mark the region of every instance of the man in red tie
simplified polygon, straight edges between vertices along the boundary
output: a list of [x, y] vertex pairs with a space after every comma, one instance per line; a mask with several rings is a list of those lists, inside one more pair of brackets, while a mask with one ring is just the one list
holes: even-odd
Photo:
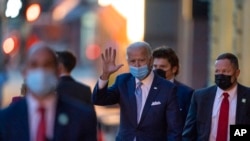
[[206, 88], [195, 91], [193, 95], [189, 111], [183, 132], [183, 141], [230, 141], [230, 125], [241, 124], [250, 124], [250, 89], [238, 83], [237, 79], [240, 73], [239, 67], [238, 60], [236, 56], [230, 53], [225, 53], [218, 56], [215, 63], [215, 81], [216, 85]]
[[27, 60], [25, 64], [24, 79], [28, 90], [25, 98], [14, 103], [0, 112], [0, 141], [96, 141], [96, 116], [93, 107], [85, 105], [83, 105], [62, 96], [57, 95], [56, 90], [58, 79], [58, 62], [55, 53], [44, 43], [39, 43], [34, 45], [28, 53]]

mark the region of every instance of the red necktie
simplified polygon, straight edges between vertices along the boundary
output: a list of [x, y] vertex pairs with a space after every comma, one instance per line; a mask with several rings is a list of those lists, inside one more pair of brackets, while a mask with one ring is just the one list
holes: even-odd
[[223, 93], [224, 98], [223, 99], [221, 104], [219, 118], [218, 123], [217, 134], [216, 141], [227, 141], [228, 124], [229, 114], [229, 103], [228, 99], [229, 95], [228, 93]]
[[45, 112], [45, 108], [41, 107], [38, 109], [38, 111], [40, 115], [40, 119], [37, 130], [37, 134], [36, 141], [46, 141], [46, 125]]

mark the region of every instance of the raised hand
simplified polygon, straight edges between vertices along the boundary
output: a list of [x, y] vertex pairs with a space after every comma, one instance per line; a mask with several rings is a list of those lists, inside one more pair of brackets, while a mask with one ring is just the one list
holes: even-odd
[[103, 72], [101, 76], [101, 79], [106, 80], [108, 80], [111, 74], [112, 74], [120, 69], [123, 65], [123, 64], [116, 65], [115, 63], [116, 55], [116, 50], [111, 48], [111, 47], [107, 49], [105, 49], [105, 54], [102, 53], [101, 57], [102, 55], [102, 57]]

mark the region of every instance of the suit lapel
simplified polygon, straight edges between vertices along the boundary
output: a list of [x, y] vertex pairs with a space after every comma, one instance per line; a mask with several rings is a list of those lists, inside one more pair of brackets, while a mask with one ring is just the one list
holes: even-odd
[[180, 85], [180, 82], [175, 79], [174, 78], [174, 82], [173, 82], [176, 86]]
[[127, 88], [128, 92], [129, 104], [131, 111], [131, 119], [132, 117], [131, 122], [132, 120], [133, 124], [137, 124], [137, 108], [133, 107], [136, 105], [135, 88], [136, 87], [135, 84], [136, 86], [135, 82], [135, 78], [133, 77], [132, 76], [129, 80], [128, 82], [127, 80]]
[[63, 102], [62, 102], [60, 97], [58, 97], [57, 105], [56, 110], [55, 118], [54, 127], [54, 137], [53, 141], [58, 141], [65, 140], [64, 137], [65, 137], [63, 133], [67, 133], [66, 129], [67, 127], [64, 122], [66, 117], [68, 121], [68, 117], [67, 114], [64, 109], [65, 109], [64, 104], [63, 106]]
[[155, 74], [154, 77], [149, 93], [145, 104], [142, 112], [141, 118], [139, 124], [140, 125], [142, 123], [151, 107], [151, 104], [155, 99], [157, 95], [160, 88], [158, 88], [159, 80], [157, 76]]
[[244, 113], [245, 110], [246, 112], [246, 104], [245, 91], [244, 87], [242, 85], [238, 84], [237, 96], [237, 100], [236, 113], [236, 124], [242, 124], [243, 120], [243, 119], [240, 118], [245, 116], [242, 115], [246, 115]]
[[12, 116], [15, 116], [15, 120], [11, 121], [13, 122], [11, 123], [14, 128], [15, 126], [14, 133], [18, 136], [13, 136], [12, 138], [13, 140], [17, 139], [21, 141], [28, 141], [30, 140], [29, 125], [28, 110], [27, 101], [28, 100], [24, 99], [22, 100], [21, 100], [18, 106], [14, 115]]
[[203, 105], [204, 109], [203, 112], [206, 112], [203, 114], [207, 116], [202, 117], [204, 118], [204, 121], [208, 121], [207, 123], [209, 128], [211, 128], [212, 117], [213, 109], [214, 102], [216, 94], [217, 88], [215, 85], [214, 88], [213, 86], [209, 92], [208, 92], [204, 98], [203, 104], [204, 106]]

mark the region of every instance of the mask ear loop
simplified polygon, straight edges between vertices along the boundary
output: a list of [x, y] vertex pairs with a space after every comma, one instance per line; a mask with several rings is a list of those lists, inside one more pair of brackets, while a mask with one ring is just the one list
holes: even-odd
[[[238, 82], [237, 81], [237, 77], [235, 77], [235, 79], [232, 83]], [[233, 75], [236, 75], [236, 72], [241, 70], [237, 69], [234, 73]]]
[[[235, 84], [233, 83], [237, 82], [237, 78], [235, 77], [234, 81], [230, 83]], [[230, 82], [232, 80], [232, 76], [231, 78]]]
[[[239, 71], [239, 69], [235, 70], [235, 71], [231, 76], [231, 80], [230, 81], [233, 85], [236, 81], [237, 84], [237, 76], [236, 78], [235, 76], [237, 71]], [[235, 77], [235, 78], [233, 82], [232, 81], [232, 77]]]

